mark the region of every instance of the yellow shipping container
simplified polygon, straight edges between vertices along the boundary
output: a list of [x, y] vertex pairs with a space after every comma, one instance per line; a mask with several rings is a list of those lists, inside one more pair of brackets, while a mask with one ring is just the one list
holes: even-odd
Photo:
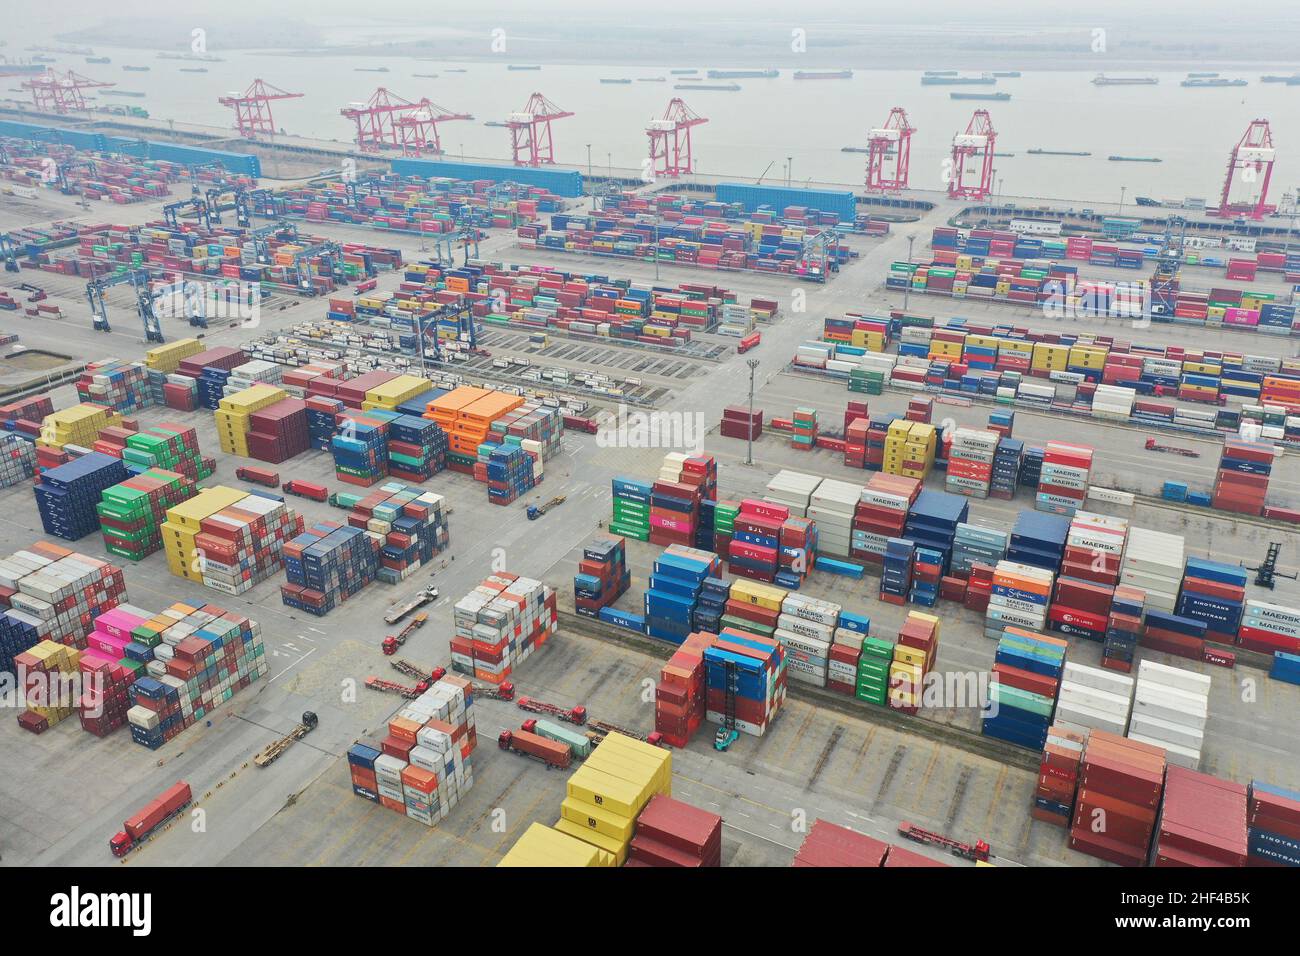
[[561, 805], [561, 814], [562, 818], [625, 845], [631, 839], [635, 829], [636, 821], [635, 814], [624, 815], [595, 804], [571, 796], [565, 798]]
[[198, 533], [201, 529], [200, 523], [203, 519], [248, 497], [248, 493], [240, 490], [223, 486], [217, 486], [201, 491], [194, 497], [167, 510], [167, 521], [194, 533]]
[[223, 411], [249, 413], [258, 411], [289, 397], [288, 393], [276, 386], [264, 383], [259, 383], [220, 399], [219, 409]]
[[772, 610], [780, 610], [782, 603], [787, 595], [785, 590], [756, 581], [737, 579], [732, 584], [729, 594], [731, 598], [753, 605]]
[[672, 755], [670, 750], [653, 746], [618, 733], [610, 733], [593, 754], [597, 759], [598, 765], [607, 757], [625, 757], [636, 760], [642, 765], [650, 768], [655, 791], [664, 796], [671, 796], [672, 766]]
[[582, 767], [571, 776], [566, 787], [567, 795], [585, 803], [591, 804], [628, 817], [635, 817], [655, 791], [652, 775], [647, 772], [640, 781], [629, 780], [620, 775], [620, 768], [607, 763], [606, 768], [599, 768], [585, 762]]
[[534, 821], [497, 865], [504, 867], [593, 867], [601, 865], [601, 851], [593, 845]]
[[1049, 371], [1064, 371], [1067, 367], [1069, 356], [1069, 350], [1068, 346], [1047, 343], [1035, 343], [1033, 349], [1031, 367], [1035, 369]]
[[590, 844], [600, 850], [611, 855], [615, 866], [622, 866], [628, 856], [628, 843], [605, 835], [582, 824], [561, 817], [553, 826], [555, 830]]
[[145, 364], [151, 369], [168, 373], [173, 372], [178, 368], [181, 361], [204, 350], [204, 346], [199, 340], [192, 338], [188, 338], [158, 346], [145, 352]]

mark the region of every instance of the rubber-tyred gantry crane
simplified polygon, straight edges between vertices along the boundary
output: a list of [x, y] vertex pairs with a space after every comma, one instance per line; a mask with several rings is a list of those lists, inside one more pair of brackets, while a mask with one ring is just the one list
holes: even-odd
[[233, 92], [219, 98], [219, 104], [235, 109], [236, 126], [241, 136], [251, 139], [262, 133], [274, 135], [276, 131], [270, 105], [272, 101], [303, 97], [302, 93], [292, 93], [278, 88], [258, 78], [254, 80], [244, 93]]
[[[1243, 136], [1231, 151], [1217, 215], [1222, 218], [1246, 218], [1258, 221], [1276, 210], [1276, 206], [1267, 204], [1267, 196], [1276, 156], [1269, 121], [1257, 118], [1251, 122]], [[1251, 196], [1248, 200], [1231, 203], [1231, 195], [1235, 181], [1244, 182], [1249, 188], [1245, 191]]]
[[442, 122], [474, 119], [470, 114], [455, 113], [429, 101], [426, 97], [415, 104], [415, 108], [401, 116], [396, 122], [403, 153], [407, 156], [419, 156], [427, 152], [438, 154], [443, 153], [437, 124]]
[[21, 86], [32, 91], [34, 108], [41, 112], [64, 114], [70, 111], [83, 111], [87, 109], [83, 91], [87, 89], [114, 86], [112, 82], [97, 81], [69, 70], [65, 75], [51, 69], [24, 82]]
[[508, 116], [506, 124], [510, 132], [513, 162], [516, 166], [536, 166], [554, 164], [554, 157], [551, 121], [574, 116], [572, 112], [563, 110], [536, 91], [530, 97], [522, 111], [512, 113]]
[[965, 131], [954, 136], [951, 156], [948, 185], [948, 195], [953, 198], [965, 198], [981, 201], [992, 193], [993, 169], [996, 135], [988, 110], [975, 111]]
[[868, 141], [868, 154], [865, 185], [869, 191], [890, 192], [908, 189], [910, 161], [910, 141], [914, 130], [903, 107], [893, 107], [884, 126], [870, 130]]
[[661, 119], [652, 120], [646, 131], [649, 142], [649, 156], [651, 171], [656, 176], [676, 177], [693, 173], [693, 158], [691, 132], [693, 128], [708, 122], [707, 118], [700, 116], [688, 107], [681, 98], [673, 98], [669, 103]]

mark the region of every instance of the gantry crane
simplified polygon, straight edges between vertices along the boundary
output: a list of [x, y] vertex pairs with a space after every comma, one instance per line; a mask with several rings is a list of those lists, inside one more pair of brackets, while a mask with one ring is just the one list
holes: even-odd
[[506, 125], [510, 132], [513, 163], [518, 166], [537, 166], [554, 164], [554, 156], [551, 121], [570, 117], [576, 114], [561, 109], [538, 92], [533, 92], [522, 111], [511, 113], [507, 119]]
[[868, 154], [865, 186], [871, 191], [890, 192], [908, 189], [910, 158], [910, 139], [915, 130], [902, 107], [893, 107], [884, 126], [870, 130], [868, 141]]
[[113, 86], [112, 82], [97, 81], [69, 70], [65, 75], [48, 69], [43, 73], [24, 82], [21, 87], [31, 90], [36, 111], [62, 114], [72, 111], [83, 111], [87, 109], [83, 90]]
[[693, 128], [709, 121], [692, 111], [679, 96], [670, 101], [661, 119], [652, 120], [646, 131], [649, 142], [650, 171], [656, 176], [676, 177], [691, 174], [693, 170], [693, 158], [691, 132]]
[[[993, 160], [995, 152], [996, 133], [987, 110], [980, 109], [975, 111], [965, 131], [954, 136], [951, 155], [951, 169], [949, 173], [948, 192], [949, 197], [981, 201], [991, 194], [993, 181]], [[972, 182], [972, 178], [978, 161], [978, 178]]]
[[147, 342], [164, 343], [161, 326], [154, 308], [154, 293], [149, 287], [149, 272], [145, 269], [132, 269], [112, 275], [91, 280], [87, 283], [86, 295], [91, 311], [93, 328], [97, 331], [111, 332], [104, 295], [105, 291], [115, 286], [130, 283], [135, 294], [138, 313], [142, 321]]
[[235, 109], [236, 127], [242, 137], [252, 139], [263, 133], [274, 136], [276, 130], [270, 105], [272, 101], [296, 98], [301, 98], [304, 94], [285, 91], [256, 78], [244, 93], [233, 92], [219, 98], [219, 104]]
[[474, 119], [470, 114], [453, 112], [433, 103], [426, 98], [415, 104], [416, 108], [402, 115], [396, 122], [403, 155], [418, 157], [427, 152], [439, 155], [443, 152], [437, 125], [442, 122]]
[[381, 86], [364, 102], [352, 102], [339, 113], [356, 124], [356, 144], [362, 152], [378, 152], [384, 148], [401, 146], [397, 124], [400, 116], [419, 107], [418, 105], [392, 92]]
[[[1267, 205], [1267, 196], [1276, 156], [1269, 123], [1265, 118], [1251, 121], [1245, 133], [1231, 151], [1218, 209], [1215, 214], [1221, 218], [1245, 218], [1258, 221], [1276, 210], [1276, 205]], [[1233, 204], [1230, 200], [1233, 185], [1237, 178], [1248, 185], [1251, 199]]]

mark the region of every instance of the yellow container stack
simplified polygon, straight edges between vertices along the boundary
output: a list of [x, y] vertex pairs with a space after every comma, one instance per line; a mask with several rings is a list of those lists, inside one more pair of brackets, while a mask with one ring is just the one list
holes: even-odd
[[57, 411], [45, 417], [37, 443], [38, 447], [56, 449], [61, 449], [67, 444], [88, 448], [92, 447], [102, 429], [120, 424], [123, 417], [105, 406], [89, 403], [82, 403], [67, 409]]
[[182, 360], [198, 353], [204, 350], [204, 346], [198, 339], [188, 338], [165, 344], [149, 350], [145, 354], [145, 363], [148, 368], [166, 373], [175, 372]]
[[203, 583], [202, 563], [199, 559], [194, 542], [195, 536], [201, 532], [201, 522], [212, 515], [239, 502], [248, 496], [247, 492], [221, 486], [200, 491], [196, 496], [168, 510], [167, 519], [162, 525], [165, 557], [172, 574], [197, 583]]
[[554, 826], [558, 831], [589, 843], [612, 857], [614, 865], [622, 865], [626, 860], [629, 844], [634, 834], [637, 817], [654, 794], [671, 796], [671, 752], [616, 733], [610, 733], [569, 779], [559, 821]]
[[289, 397], [283, 389], [267, 384], [257, 384], [220, 400], [220, 404], [215, 416], [220, 447], [223, 452], [244, 457], [250, 457], [247, 441], [251, 415]]
[[940, 633], [940, 621], [937, 616], [911, 610], [908, 614], [907, 622], [921, 625], [932, 633], [933, 638], [927, 650], [899, 642], [894, 645], [893, 657], [889, 669], [890, 688], [889, 693], [890, 706], [899, 709], [919, 708], [922, 704], [925, 675], [932, 670], [936, 659]]
[[377, 409], [386, 410], [395, 410], [399, 405], [431, 390], [434, 386], [428, 379], [413, 375], [400, 375], [367, 392], [361, 408], [365, 411]]
[[886, 437], [882, 470], [887, 473], [920, 479], [924, 479], [933, 467], [937, 443], [937, 432], [932, 424], [896, 419], [889, 427]]
[[1031, 368], [1037, 371], [1065, 371], [1069, 361], [1069, 346], [1056, 344], [1042, 343], [1036, 343], [1033, 348]]
[[498, 867], [594, 867], [611, 865], [603, 858], [609, 856], [592, 845], [534, 821], [498, 863]]
[[[47, 675], [55, 673], [66, 675], [76, 674], [79, 668], [81, 652], [73, 647], [45, 639], [23, 653], [40, 661], [40, 670]], [[76, 713], [76, 701], [62, 699], [70, 695], [61, 693], [53, 687], [53, 683], [47, 676], [41, 691], [33, 694], [25, 699], [28, 709], [44, 717], [51, 727]]]

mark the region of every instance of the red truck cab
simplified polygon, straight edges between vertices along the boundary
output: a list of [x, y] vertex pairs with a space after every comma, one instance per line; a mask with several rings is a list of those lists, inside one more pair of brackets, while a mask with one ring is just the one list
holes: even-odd
[[761, 332], [756, 331], [746, 336], [741, 338], [737, 346], [737, 352], [743, 354], [761, 343]]

